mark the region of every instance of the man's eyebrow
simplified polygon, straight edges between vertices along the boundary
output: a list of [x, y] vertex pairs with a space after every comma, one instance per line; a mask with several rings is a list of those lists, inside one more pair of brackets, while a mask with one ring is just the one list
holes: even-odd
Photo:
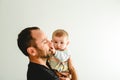
[[44, 38], [41, 42], [47, 41], [46, 40], [46, 38]]

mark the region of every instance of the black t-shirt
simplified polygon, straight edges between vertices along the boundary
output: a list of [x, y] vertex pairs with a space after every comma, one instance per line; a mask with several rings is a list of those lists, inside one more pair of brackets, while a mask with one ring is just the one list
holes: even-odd
[[28, 80], [59, 80], [58, 76], [57, 76], [53, 70], [51, 68], [49, 69], [43, 65], [38, 64], [30, 62], [28, 65], [27, 79]]

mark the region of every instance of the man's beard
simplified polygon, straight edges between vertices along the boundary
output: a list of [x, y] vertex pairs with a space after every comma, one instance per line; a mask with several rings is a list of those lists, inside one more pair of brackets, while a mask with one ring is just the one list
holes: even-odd
[[40, 58], [46, 59], [50, 57], [48, 56], [40, 56]]
[[48, 58], [46, 59], [50, 58], [50, 55], [46, 54], [48, 55], [40, 56], [40, 58], [45, 58], [43, 59]]
[[36, 49], [40, 58], [47, 59], [51, 57], [50, 53], [49, 53], [38, 48]]

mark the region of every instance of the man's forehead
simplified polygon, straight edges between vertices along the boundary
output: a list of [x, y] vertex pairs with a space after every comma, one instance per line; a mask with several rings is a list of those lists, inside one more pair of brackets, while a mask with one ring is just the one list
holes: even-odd
[[33, 38], [42, 37], [44, 35], [45, 36], [44, 32], [43, 31], [38, 29], [39, 30], [33, 30], [32, 29], [31, 34]]
[[41, 30], [37, 29], [39, 30], [34, 30], [30, 33], [32, 33], [32, 37], [35, 39], [40, 38], [42, 39], [47, 37], [46, 36], [45, 33]]

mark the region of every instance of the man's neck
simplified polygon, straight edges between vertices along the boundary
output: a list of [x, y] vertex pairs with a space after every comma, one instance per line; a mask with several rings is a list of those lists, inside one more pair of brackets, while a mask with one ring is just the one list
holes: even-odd
[[30, 58], [29, 56], [30, 62], [31, 62], [35, 63], [46, 66], [48, 68], [49, 68], [46, 64], [47, 59], [37, 58], [38, 59], [34, 58]]

